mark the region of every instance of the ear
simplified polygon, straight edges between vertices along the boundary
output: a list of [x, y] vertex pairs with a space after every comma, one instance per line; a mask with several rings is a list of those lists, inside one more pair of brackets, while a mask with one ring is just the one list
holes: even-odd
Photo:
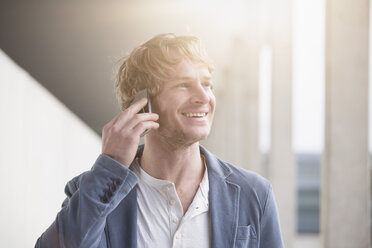
[[133, 88], [131, 93], [133, 97], [137, 92], [135, 88], [134, 88]]

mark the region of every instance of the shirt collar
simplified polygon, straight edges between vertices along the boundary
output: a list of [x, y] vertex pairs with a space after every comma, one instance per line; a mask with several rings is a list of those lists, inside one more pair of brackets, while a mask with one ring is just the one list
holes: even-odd
[[[205, 158], [203, 154], [201, 154], [203, 163], [205, 169], [203, 178], [199, 185], [199, 188], [190, 207], [195, 205], [201, 211], [207, 211], [209, 208], [209, 200], [208, 196], [209, 192], [209, 186], [208, 171]], [[137, 157], [132, 164], [132, 168], [138, 178], [147, 184], [159, 190], [161, 190], [165, 187], [172, 185], [174, 187], [174, 183], [166, 180], [158, 179], [152, 176], [142, 169], [138, 161]]]

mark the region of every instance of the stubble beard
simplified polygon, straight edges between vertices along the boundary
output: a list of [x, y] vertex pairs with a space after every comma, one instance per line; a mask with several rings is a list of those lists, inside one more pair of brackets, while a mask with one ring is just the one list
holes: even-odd
[[156, 135], [166, 144], [174, 149], [183, 149], [189, 147], [194, 144], [204, 139], [208, 136], [209, 132], [208, 133], [205, 137], [191, 137], [181, 130], [173, 130], [171, 131], [165, 128], [161, 128], [161, 124], [158, 130], [156, 130]]

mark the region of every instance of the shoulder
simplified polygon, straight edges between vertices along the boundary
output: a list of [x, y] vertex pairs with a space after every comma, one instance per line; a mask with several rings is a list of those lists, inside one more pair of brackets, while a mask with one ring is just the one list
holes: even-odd
[[209, 174], [213, 180], [222, 180], [231, 185], [233, 185], [238, 188], [240, 192], [241, 202], [248, 202], [259, 208], [262, 212], [272, 189], [271, 184], [267, 179], [255, 172], [247, 170], [225, 161], [219, 158], [205, 149], [204, 147], [201, 147], [201, 151], [207, 159]]
[[231, 183], [236, 184], [244, 189], [254, 189], [260, 191], [264, 191], [271, 187], [270, 182], [265, 178], [257, 173], [242, 168], [238, 166], [225, 161], [219, 158], [215, 155], [202, 146], [200, 146], [201, 153], [205, 156], [208, 167], [212, 174], [227, 181]]
[[271, 184], [270, 181], [265, 178], [257, 173], [252, 171], [247, 170], [217, 158], [218, 163], [219, 162], [220, 166], [222, 166], [231, 171], [231, 172], [226, 179], [227, 181], [237, 185], [241, 187], [241, 189], [246, 190], [251, 190], [261, 194], [265, 194], [271, 188]]

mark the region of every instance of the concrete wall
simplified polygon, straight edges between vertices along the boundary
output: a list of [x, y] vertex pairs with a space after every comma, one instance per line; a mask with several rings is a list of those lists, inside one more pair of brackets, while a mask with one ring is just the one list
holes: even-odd
[[99, 154], [101, 148], [99, 136], [89, 128], [23, 70], [16, 65], [5, 53], [0, 50], [0, 128], [1, 132], [0, 145], [0, 194], [2, 198], [0, 208], [0, 218], [3, 222], [0, 226], [0, 238], [2, 247], [33, 247], [37, 239], [46, 228], [51, 224], [60, 208], [62, 202], [65, 197], [63, 192], [65, 183], [74, 176], [90, 168]]

